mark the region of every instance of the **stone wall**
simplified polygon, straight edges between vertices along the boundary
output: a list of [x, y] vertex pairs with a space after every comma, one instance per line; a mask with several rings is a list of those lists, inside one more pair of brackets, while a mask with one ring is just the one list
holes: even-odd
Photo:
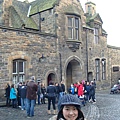
[[[108, 49], [109, 61], [109, 66], [108, 67], [110, 71], [109, 74], [111, 74], [111, 86], [112, 86], [117, 83], [119, 78], [120, 78], [120, 48], [118, 47], [108, 45]], [[113, 69], [113, 67], [115, 67], [118, 66], [119, 67], [119, 71], [114, 72]]]
[[[16, 29], [17, 30], [10, 28], [4, 28], [0, 27], [0, 68], [0, 90], [4, 92], [4, 87], [7, 82], [13, 82], [12, 79], [12, 61], [15, 59], [25, 59], [26, 61], [27, 66], [26, 69], [26, 80], [29, 80], [30, 76], [33, 75], [37, 78], [41, 78], [44, 82], [46, 75], [46, 74], [49, 70], [54, 71], [55, 66], [57, 69], [59, 66], [59, 57], [57, 56], [56, 47], [56, 38], [54, 35], [42, 34], [31, 32], [31, 33], [24, 30], [20, 30]], [[46, 58], [46, 63], [43, 63], [39, 61], [39, 59], [42, 55], [43, 54]], [[59, 73], [58, 71], [58, 75], [59, 77]]]

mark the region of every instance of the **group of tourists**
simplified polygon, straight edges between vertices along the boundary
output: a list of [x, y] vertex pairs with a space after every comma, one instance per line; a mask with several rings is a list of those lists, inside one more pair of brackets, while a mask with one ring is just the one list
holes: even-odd
[[85, 104], [87, 101], [90, 102], [95, 103], [96, 102], [95, 95], [96, 83], [94, 78], [94, 81], [89, 81], [91, 82], [87, 81], [83, 81], [85, 80], [72, 84], [71, 84], [70, 88], [68, 90], [69, 93], [75, 95], [79, 98], [80, 98], [82, 105], [86, 106], [85, 105]]
[[[5, 86], [6, 100], [6, 106], [10, 106], [10, 105], [14, 108], [20, 107], [22, 111], [23, 110], [26, 110], [27, 117], [33, 117], [34, 115], [34, 108], [36, 104], [40, 105], [41, 104], [46, 104], [46, 101], [48, 105], [48, 114], [56, 114], [58, 109], [58, 114], [59, 112], [60, 114], [59, 110], [63, 109], [64, 111], [64, 107], [62, 105], [65, 103], [61, 103], [62, 98], [63, 99], [67, 99], [67, 97], [65, 98], [64, 98], [67, 94], [68, 96], [68, 99], [70, 96], [69, 102], [71, 103], [71, 106], [74, 102], [74, 100], [72, 104], [70, 101], [74, 96], [75, 101], [76, 99], [78, 100], [79, 98], [79, 103], [76, 103], [78, 107], [82, 105], [85, 106], [86, 101], [94, 103], [96, 102], [95, 95], [95, 91], [96, 85], [95, 80], [90, 82], [86, 81], [76, 82], [78, 83], [72, 83], [71, 85], [65, 93], [65, 89], [66, 91], [64, 81], [61, 81], [59, 84], [58, 82], [54, 83], [53, 81], [50, 81], [48, 86], [46, 87], [45, 88], [45, 84], [40, 81], [35, 82], [35, 78], [36, 77], [32, 76], [29, 81], [21, 83], [21, 81], [17, 86], [17, 88], [16, 89], [13, 83], [11, 86], [7, 83], [6, 88]], [[76, 109], [81, 112], [79, 113], [83, 116], [82, 112], [77, 107]], [[65, 106], [65, 110], [70, 108], [66, 108]], [[61, 117], [61, 116], [62, 115], [58, 116]], [[52, 103], [52, 108], [51, 106]], [[47, 98], [47, 101], [46, 100]]]

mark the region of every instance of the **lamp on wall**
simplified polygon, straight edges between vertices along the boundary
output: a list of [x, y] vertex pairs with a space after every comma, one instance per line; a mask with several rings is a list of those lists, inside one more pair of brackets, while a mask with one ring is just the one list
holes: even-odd
[[46, 57], [42, 54], [43, 55], [39, 58], [39, 62], [45, 62], [46, 61]]
[[106, 63], [105, 59], [102, 59], [101, 63], [102, 61], [102, 65], [105, 65], [105, 61]]

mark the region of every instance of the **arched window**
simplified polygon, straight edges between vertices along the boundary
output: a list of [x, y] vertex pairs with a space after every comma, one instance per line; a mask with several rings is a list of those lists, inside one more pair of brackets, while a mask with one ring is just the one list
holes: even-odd
[[96, 80], [100, 80], [100, 59], [95, 59], [95, 63], [96, 73]]
[[17, 59], [13, 60], [13, 74], [12, 72], [13, 76], [13, 83], [16, 84], [16, 83], [25, 81], [25, 68], [26, 64], [25, 66], [26, 61], [22, 59]]
[[105, 80], [106, 78], [106, 60], [104, 59], [102, 59], [102, 80]]

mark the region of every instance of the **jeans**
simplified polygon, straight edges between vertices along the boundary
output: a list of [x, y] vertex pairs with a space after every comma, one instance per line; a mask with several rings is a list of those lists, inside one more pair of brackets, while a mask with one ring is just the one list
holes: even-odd
[[31, 100], [27, 98], [26, 99], [27, 110], [26, 108], [27, 112], [27, 116], [31, 116], [30, 117], [34, 116], [34, 110], [35, 104], [35, 100]]
[[12, 106], [13, 108], [17, 108], [17, 99], [12, 99]]
[[61, 99], [63, 97], [64, 93], [65, 92], [60, 92], [59, 95], [59, 99]]
[[26, 98], [21, 98], [21, 108], [25, 110], [26, 108]]
[[38, 96], [38, 105], [42, 104], [41, 103], [41, 101], [40, 94], [36, 96]]

